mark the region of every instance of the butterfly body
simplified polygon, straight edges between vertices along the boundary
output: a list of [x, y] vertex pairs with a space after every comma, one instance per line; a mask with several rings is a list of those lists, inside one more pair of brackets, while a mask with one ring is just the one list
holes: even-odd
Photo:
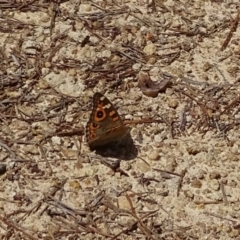
[[98, 92], [93, 95], [93, 106], [89, 121], [88, 122], [86, 128], [86, 136], [88, 144], [91, 148], [102, 146], [112, 142], [118, 141], [123, 138], [129, 133], [130, 129], [124, 125], [117, 111], [113, 105], [105, 96]]

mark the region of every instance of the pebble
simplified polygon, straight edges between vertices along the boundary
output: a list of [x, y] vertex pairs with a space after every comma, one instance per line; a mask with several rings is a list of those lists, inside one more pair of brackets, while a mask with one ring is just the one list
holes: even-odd
[[0, 163], [0, 175], [4, 174], [6, 171], [6, 164]]
[[174, 172], [177, 166], [176, 160], [173, 158], [169, 158], [167, 161], [166, 170], [173, 172]]
[[74, 189], [78, 190], [82, 189], [82, 188], [80, 184], [77, 180], [74, 180], [69, 182], [69, 186], [73, 188]]
[[192, 180], [194, 181], [191, 182], [191, 186], [195, 188], [201, 188], [202, 187], [202, 183], [197, 179], [196, 178]]
[[44, 80], [57, 91], [58, 91], [66, 95], [74, 97], [78, 97], [81, 95], [84, 88], [84, 86], [82, 82], [81, 81], [75, 82], [75, 78], [66, 73], [62, 73], [58, 74], [52, 72], [45, 76]]
[[36, 155], [39, 154], [39, 150], [37, 146], [35, 145], [26, 145], [24, 148], [25, 153], [30, 154]]
[[209, 174], [209, 178], [212, 180], [213, 179], [217, 179], [221, 178], [221, 175], [216, 171], [214, 171]]
[[138, 161], [137, 163], [136, 161], [135, 170], [140, 172], [143, 173], [150, 171], [150, 167], [146, 162], [142, 161]]
[[154, 136], [154, 142], [159, 143], [161, 143], [163, 141], [163, 137], [162, 134], [158, 134]]
[[56, 144], [60, 145], [61, 143], [61, 138], [57, 136], [54, 136], [51, 138], [53, 143]]
[[110, 233], [110, 231], [108, 227], [107, 228], [107, 223], [106, 225], [104, 221], [103, 223], [99, 223], [98, 226], [98, 227], [100, 230], [102, 234], [109, 235]]
[[40, 89], [48, 89], [49, 88], [49, 84], [43, 79], [41, 79], [38, 81], [38, 85]]
[[153, 43], [149, 43], [151, 44], [146, 45], [143, 51], [145, 54], [149, 56], [150, 55], [154, 54], [156, 51], [156, 47]]
[[204, 179], [206, 174], [206, 171], [205, 171], [201, 169], [200, 169], [197, 174], [197, 178], [200, 179]]
[[240, 233], [238, 229], [234, 229], [229, 233], [229, 237], [233, 238], [238, 237]]
[[189, 190], [185, 191], [184, 190], [184, 195], [188, 198], [193, 199], [194, 198], [194, 194]]
[[[127, 196], [119, 196], [118, 199], [118, 205], [120, 209], [128, 210], [131, 211], [131, 207], [130, 203], [126, 197]], [[132, 200], [133, 207], [135, 207], [135, 204]]]
[[154, 57], [150, 57], [147, 62], [147, 64], [152, 65], [156, 63], [157, 59]]
[[198, 146], [197, 147], [194, 143], [194, 145], [189, 146], [186, 148], [187, 152], [191, 155], [195, 155], [201, 152], [201, 151]]
[[178, 107], [179, 104], [177, 100], [172, 98], [168, 98], [167, 102], [169, 107], [171, 108], [175, 108], [174, 109]]
[[210, 181], [210, 185], [211, 189], [216, 190], [214, 191], [219, 191], [220, 187], [220, 185], [218, 181], [219, 180], [214, 179]]
[[70, 69], [68, 73], [70, 74], [68, 75], [73, 77], [77, 75], [77, 71], [74, 69]]
[[157, 150], [153, 150], [148, 156], [149, 159], [153, 161], [156, 161], [160, 159], [159, 152]]
[[232, 161], [236, 162], [239, 161], [239, 158], [237, 154], [232, 153], [228, 153], [227, 156], [228, 161]]

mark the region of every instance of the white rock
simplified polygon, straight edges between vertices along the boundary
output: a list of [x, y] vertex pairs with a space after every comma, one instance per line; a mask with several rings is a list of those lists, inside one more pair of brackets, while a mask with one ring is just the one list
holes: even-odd
[[[131, 210], [131, 206], [129, 202], [126, 197], [127, 196], [120, 196], [118, 199], [118, 204], [120, 209], [123, 209], [131, 211], [129, 210]], [[135, 205], [133, 201], [132, 200], [132, 204]]]
[[146, 45], [143, 51], [144, 51], [145, 54], [149, 56], [150, 55], [154, 54], [156, 51], [156, 47], [153, 43], [149, 43], [151, 44]]
[[159, 160], [160, 156], [159, 157], [159, 152], [157, 150], [153, 150], [148, 156], [149, 159], [153, 161]]
[[72, 97], [79, 97], [82, 93], [84, 89], [84, 85], [81, 82], [81, 80], [79, 80], [76, 82], [75, 83], [74, 77], [71, 76], [65, 72], [60, 72], [60, 74], [57, 74], [53, 72], [51, 72], [51, 73], [45, 76], [45, 80], [57, 91]]

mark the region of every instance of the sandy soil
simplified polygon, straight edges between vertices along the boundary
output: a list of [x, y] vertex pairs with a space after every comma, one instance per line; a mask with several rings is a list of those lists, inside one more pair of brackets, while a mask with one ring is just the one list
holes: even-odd
[[[13, 1], [0, 1], [0, 40], [1, 77], [0, 88], [0, 170], [1, 174], [0, 219], [0, 239], [122, 239], [126, 240], [139, 239], [240, 239], [240, 163], [239, 159], [240, 119], [239, 107], [240, 97], [240, 48], [239, 1], [184, 1], [113, 1], [107, 0], [79, 1]], [[95, 92], [101, 92], [114, 104], [125, 124], [131, 127], [131, 143], [104, 148], [99, 151], [90, 151], [84, 132], [92, 109], [92, 97]], [[142, 83], [142, 75], [147, 78]]]

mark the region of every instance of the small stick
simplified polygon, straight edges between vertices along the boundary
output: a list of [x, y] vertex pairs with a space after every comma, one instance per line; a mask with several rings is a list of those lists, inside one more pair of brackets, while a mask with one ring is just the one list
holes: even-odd
[[14, 222], [9, 220], [4, 217], [0, 215], [0, 220], [6, 224], [9, 228], [12, 228], [17, 230], [23, 233], [23, 235], [24, 235], [29, 239], [34, 240], [38, 240], [38, 238], [36, 238], [25, 231], [25, 229], [24, 229], [20, 226]]
[[237, 223], [237, 222], [228, 218], [223, 217], [220, 215], [213, 213], [205, 211], [203, 213], [207, 215], [213, 216], [224, 220], [230, 221], [235, 224]]
[[181, 176], [178, 183], [177, 194], [178, 197], [179, 195], [179, 193], [182, 186], [183, 179], [187, 171], [185, 168], [181, 173]]
[[240, 11], [239, 9], [236, 17], [233, 23], [232, 24], [230, 31], [223, 44], [222, 43], [221, 51], [225, 50], [232, 37], [233, 33], [234, 32], [236, 31], [240, 18]]
[[4, 148], [9, 152], [10, 152], [13, 158], [16, 158], [16, 156], [14, 152], [5, 144], [1, 142], [0, 141], [0, 146]]
[[170, 171], [159, 169], [153, 168], [153, 170], [160, 172], [166, 173], [180, 177], [182, 177], [182, 174], [175, 173]]
[[224, 185], [221, 181], [220, 186], [223, 196], [223, 200], [225, 204], [228, 204], [228, 200], [226, 194]]

